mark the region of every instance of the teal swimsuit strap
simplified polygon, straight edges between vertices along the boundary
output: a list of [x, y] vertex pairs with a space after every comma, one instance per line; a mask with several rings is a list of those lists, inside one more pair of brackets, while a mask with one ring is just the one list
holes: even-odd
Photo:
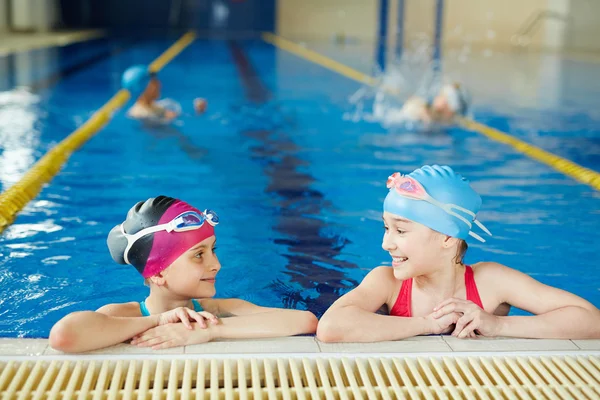
[[199, 302], [195, 299], [192, 299], [192, 302], [194, 307], [194, 311], [199, 312], [200, 312], [204, 311], [202, 307]]
[[148, 310], [145, 303], [145, 300], [139, 303], [140, 305], [140, 310], [142, 314], [142, 316], [147, 317], [151, 315]]
[[[142, 314], [142, 316], [146, 317], [151, 315], [147, 308], [144, 300], [139, 303], [140, 305], [140, 310]], [[199, 312], [203, 311], [203, 309], [199, 302], [195, 299], [191, 299], [194, 307], [194, 311]]]

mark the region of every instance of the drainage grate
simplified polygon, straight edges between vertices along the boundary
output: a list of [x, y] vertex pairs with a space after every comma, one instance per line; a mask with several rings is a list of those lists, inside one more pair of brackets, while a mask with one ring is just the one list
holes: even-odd
[[0, 393], [3, 399], [222, 399], [380, 399], [527, 399], [531, 398], [568, 399], [600, 399], [600, 357], [574, 354], [574, 356], [526, 356], [379, 358], [303, 358], [200, 359], [146, 360], [60, 360], [0, 361]]

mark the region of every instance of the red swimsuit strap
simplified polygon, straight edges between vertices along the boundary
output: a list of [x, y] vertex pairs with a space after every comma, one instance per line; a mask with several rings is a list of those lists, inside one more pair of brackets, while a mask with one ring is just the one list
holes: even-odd
[[466, 294], [467, 300], [471, 301], [476, 304], [483, 309], [482, 301], [481, 300], [474, 277], [474, 273], [472, 267], [467, 265], [465, 268], [465, 278]]
[[[398, 297], [389, 315], [404, 317], [411, 317], [412, 278], [403, 281]], [[474, 277], [474, 273], [471, 266], [465, 266], [465, 273], [464, 275], [466, 291], [466, 296], [467, 300], [471, 301], [483, 309], [482, 301], [481, 300]]]
[[391, 311], [390, 310], [390, 315], [398, 316], [403, 317], [411, 317], [411, 305], [412, 283], [412, 278], [403, 281], [398, 297]]

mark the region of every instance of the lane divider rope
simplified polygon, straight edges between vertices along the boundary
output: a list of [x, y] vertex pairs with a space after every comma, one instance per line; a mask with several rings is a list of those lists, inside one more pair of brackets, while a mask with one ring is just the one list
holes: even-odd
[[[127, 103], [131, 95], [127, 89], [121, 89], [82, 125], [50, 150], [30, 168], [18, 182], [0, 194], [0, 233], [13, 222], [19, 212], [33, 199], [38, 195], [44, 185], [53, 179], [73, 153], [83, 145], [111, 120], [113, 113]], [[171, 46], [149, 65], [149, 71], [158, 72], [169, 62], [191, 43], [195, 38], [195, 33], [189, 32], [184, 35]]]

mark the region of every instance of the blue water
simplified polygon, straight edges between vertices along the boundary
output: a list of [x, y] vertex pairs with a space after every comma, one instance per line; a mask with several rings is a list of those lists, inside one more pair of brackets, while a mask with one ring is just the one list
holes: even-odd
[[[600, 275], [599, 262], [600, 193], [481, 135], [455, 128], [432, 136], [386, 129], [375, 123], [349, 121], [344, 116], [349, 110], [348, 97], [358, 89], [358, 83], [258, 41], [196, 41], [162, 71], [163, 96], [179, 100], [190, 114], [194, 97], [208, 98], [208, 113], [200, 117], [184, 116], [178, 125], [151, 130], [125, 117], [123, 111], [71, 158], [59, 175], [32, 201], [0, 238], [0, 337], [46, 337], [53, 323], [71, 311], [96, 308], [108, 303], [142, 300], [148, 292], [135, 268], [114, 264], [105, 245], [107, 231], [123, 220], [127, 211], [135, 202], [161, 194], [178, 197], [199, 207], [216, 209], [222, 221], [218, 228], [219, 256], [223, 267], [217, 279], [217, 297], [240, 297], [262, 305], [308, 309], [320, 315], [335, 299], [355, 286], [373, 266], [390, 264], [389, 255], [381, 249], [382, 230], [381, 209], [387, 176], [395, 171], [408, 172], [427, 163], [449, 164], [468, 178], [484, 200], [480, 218], [495, 235], [487, 244], [471, 243], [466, 262], [493, 260], [526, 272], [542, 282], [568, 289], [600, 306]], [[173, 42], [169, 40], [139, 42], [95, 62], [29, 94], [9, 85], [0, 95], [0, 189], [12, 185], [41, 155], [76, 128], [119, 89], [120, 72], [132, 64], [151, 61]], [[519, 107], [493, 90], [478, 87], [475, 118], [595, 170], [600, 170], [598, 115], [593, 113], [588, 86], [581, 86], [579, 98], [564, 90], [560, 101], [536, 109], [536, 95], [519, 98]], [[32, 64], [28, 79], [21, 76], [20, 85], [35, 85], [53, 66]], [[67, 49], [55, 58], [59, 70], [82, 61]], [[111, 50], [122, 45], [104, 41], [88, 44], [88, 54], [96, 54], [108, 45]], [[368, 56], [358, 51], [345, 55], [359, 64]], [[593, 77], [594, 64], [575, 64]]]

